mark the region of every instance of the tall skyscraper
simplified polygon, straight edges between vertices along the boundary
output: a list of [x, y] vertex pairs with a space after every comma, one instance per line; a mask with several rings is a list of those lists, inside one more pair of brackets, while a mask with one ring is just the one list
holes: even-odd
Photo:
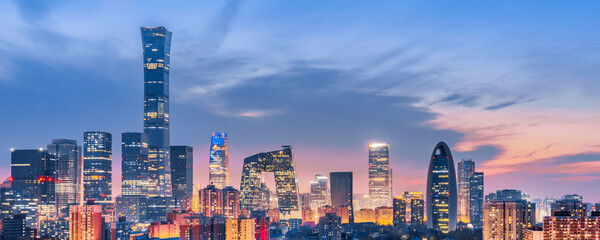
[[98, 240], [103, 239], [104, 227], [104, 221], [102, 217], [102, 205], [96, 205], [93, 201], [89, 201], [84, 205], [74, 205], [70, 207], [69, 234], [69, 239], [90, 240]]
[[189, 146], [171, 146], [170, 148], [171, 174], [173, 190], [173, 197], [176, 197], [178, 199], [191, 199], [193, 192], [193, 148]]
[[222, 132], [215, 132], [211, 138], [210, 154], [209, 165], [209, 183], [220, 189], [229, 186], [229, 163], [228, 142], [228, 138], [226, 133]]
[[146, 196], [148, 193], [148, 176], [149, 178], [148, 169], [148, 136], [144, 133], [139, 133], [129, 132], [127, 133], [122, 133], [122, 186], [121, 188], [123, 196]]
[[315, 180], [310, 182], [311, 186], [311, 192], [310, 199], [311, 203], [310, 205], [311, 209], [319, 209], [319, 208], [329, 204], [328, 189], [328, 179], [326, 176], [319, 174], [315, 175]]
[[383, 206], [392, 206], [392, 197], [391, 172], [389, 158], [389, 145], [384, 143], [374, 143], [369, 145], [369, 195], [372, 208]]
[[469, 179], [470, 190], [469, 211], [470, 220], [471, 224], [475, 227], [482, 227], [484, 195], [484, 172], [474, 172]]
[[92, 198], [96, 200], [96, 202], [102, 204], [110, 202], [112, 199], [112, 134], [105, 132], [99, 132], [84, 132], [83, 157], [84, 155], [84, 199]]
[[475, 169], [475, 162], [470, 159], [464, 159], [458, 163], [457, 171], [458, 183], [458, 221], [465, 223], [469, 223], [470, 221], [469, 209], [470, 203], [470, 176], [474, 173]]
[[240, 191], [240, 200], [241, 206], [252, 211], [258, 210], [255, 207], [261, 204], [258, 202], [261, 179], [262, 172], [274, 172], [276, 184], [276, 188], [279, 210], [283, 213], [288, 213], [291, 211], [298, 211], [298, 189], [296, 183], [295, 165], [291, 146], [282, 146], [284, 149], [265, 153], [261, 153], [245, 158], [243, 168]]
[[68, 215], [67, 208], [68, 204], [75, 204], [80, 202], [81, 195], [80, 191], [83, 186], [81, 180], [81, 175], [83, 167], [81, 156], [81, 146], [78, 146], [76, 140], [62, 139], [54, 139], [51, 144], [47, 144], [47, 150], [49, 154], [53, 155], [56, 162], [56, 202], [59, 214], [62, 216]]
[[349, 210], [349, 222], [354, 223], [353, 198], [353, 172], [331, 172], [330, 175], [331, 199], [331, 205], [334, 207], [344, 206], [348, 206]]
[[434, 149], [430, 161], [428, 173], [426, 193], [427, 199], [427, 222], [428, 228], [447, 233], [456, 229], [457, 219], [457, 192], [456, 173], [453, 160], [450, 149], [445, 142], [439, 142]]
[[143, 53], [144, 73], [144, 133], [148, 134], [149, 152], [149, 196], [171, 197], [172, 193], [170, 160], [169, 109], [169, 86], [170, 52], [171, 39], [172, 33], [163, 27], [148, 28], [142, 27], [141, 32]]

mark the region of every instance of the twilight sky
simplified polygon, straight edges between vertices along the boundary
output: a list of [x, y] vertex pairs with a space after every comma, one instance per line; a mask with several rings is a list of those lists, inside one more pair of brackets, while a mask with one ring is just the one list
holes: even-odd
[[582, 194], [585, 201], [600, 202], [600, 101], [597, 96], [600, 86], [600, 4], [595, 2], [502, 1], [492, 2], [468, 1], [297, 1], [177, 1], [165, 6], [164, 1], [33, 1], [1, 1], [0, 68], [0, 95], [4, 99], [0, 129], [0, 178], [10, 175], [10, 148], [24, 149], [44, 147], [55, 138], [74, 138], [81, 144], [83, 130], [99, 130], [113, 133], [113, 173], [115, 192], [120, 192], [120, 133], [127, 131], [142, 131], [143, 85], [140, 27], [166, 26], [173, 34], [171, 61], [171, 141], [173, 145], [192, 145], [195, 153], [195, 182], [204, 185], [208, 182], [208, 151], [211, 132], [224, 131], [229, 133], [231, 184], [238, 189], [243, 158], [262, 151], [274, 150], [283, 145], [293, 145], [301, 191], [305, 192], [315, 174], [336, 171], [354, 171], [356, 193], [367, 193], [367, 145], [371, 142], [390, 143], [391, 164], [394, 170], [394, 192], [413, 190], [424, 191], [429, 157], [438, 140], [450, 144], [456, 163], [463, 157], [476, 160], [478, 170], [485, 172], [485, 192], [508, 188], [522, 189], [536, 198], [574, 193]]

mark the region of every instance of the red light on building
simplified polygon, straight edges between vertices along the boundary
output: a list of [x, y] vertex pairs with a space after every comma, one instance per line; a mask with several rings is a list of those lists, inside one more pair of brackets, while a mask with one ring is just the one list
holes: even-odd
[[42, 176], [41, 175], [38, 179], [39, 182], [44, 182], [45, 180], [46, 179]]
[[15, 179], [11, 176], [7, 179], [11, 182], [15, 181], [13, 180]]

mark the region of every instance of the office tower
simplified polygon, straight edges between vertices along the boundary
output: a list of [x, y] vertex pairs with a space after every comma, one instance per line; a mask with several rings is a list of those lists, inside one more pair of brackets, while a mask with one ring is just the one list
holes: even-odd
[[37, 222], [37, 215], [38, 205], [53, 206], [56, 213], [55, 202], [55, 170], [56, 162], [53, 156], [43, 149], [35, 150], [13, 150], [11, 152], [11, 190], [14, 198], [13, 203], [13, 214], [25, 214], [27, 226], [31, 228], [36, 228]]
[[148, 198], [145, 196], [117, 196], [116, 199], [116, 218], [122, 217], [126, 217], [130, 222], [142, 222], [146, 221]]
[[153, 196], [169, 197], [172, 195], [170, 159], [169, 108], [169, 84], [171, 32], [163, 27], [148, 28], [142, 27], [141, 30], [144, 70], [144, 133], [148, 134], [149, 154], [149, 196]]
[[375, 210], [366, 208], [367, 209], [362, 209], [357, 211], [355, 214], [355, 223], [365, 223], [369, 222], [372, 223], [376, 223], [376, 212]]
[[380, 206], [382, 207], [379, 207], [375, 208], [376, 222], [377, 225], [384, 226], [393, 225], [394, 213], [394, 211], [392, 207]]
[[331, 172], [330, 175], [331, 201], [331, 205], [334, 207], [344, 206], [348, 206], [349, 210], [349, 222], [354, 223], [353, 198], [353, 172]]
[[522, 190], [510, 189], [505, 189], [501, 190], [497, 190], [495, 193], [491, 193], [485, 196], [485, 201], [493, 201], [497, 200], [506, 201], [529, 201], [529, 196], [521, 191]]
[[173, 209], [178, 207], [176, 199], [173, 197], [147, 197], [146, 212], [146, 219], [149, 221], [163, 221], [166, 219], [167, 213]]
[[208, 185], [207, 187], [200, 191], [200, 213], [204, 214], [204, 216], [209, 217], [219, 214], [219, 215], [223, 214], [223, 193], [221, 189], [217, 189], [214, 185]]
[[18, 239], [16, 240], [25, 239], [29, 239], [29, 232], [27, 228], [26, 219], [26, 214], [17, 214], [15, 215], [1, 220], [1, 231], [0, 231], [2, 239]]
[[265, 153], [261, 153], [245, 158], [243, 168], [240, 191], [240, 200], [241, 206], [252, 211], [257, 210], [255, 206], [259, 205], [258, 201], [261, 179], [260, 175], [264, 172], [274, 172], [276, 184], [276, 189], [279, 209], [286, 214], [292, 211], [298, 211], [298, 189], [296, 183], [295, 165], [291, 146], [282, 146], [283, 149]]
[[231, 218], [226, 220], [226, 240], [252, 240], [256, 239], [255, 226], [255, 219], [248, 219], [244, 218], [240, 219], [235, 218]]
[[406, 210], [406, 201], [401, 197], [403, 196], [397, 196], [397, 197], [393, 199], [393, 221], [394, 227], [398, 227], [405, 226], [407, 217]]
[[462, 159], [458, 164], [457, 170], [458, 192], [458, 207], [457, 212], [458, 221], [465, 223], [470, 223], [470, 178], [475, 170], [475, 162], [470, 159]]
[[223, 197], [223, 216], [226, 218], [238, 218], [240, 214], [239, 194], [238, 190], [230, 186], [227, 186], [229, 187], [225, 187], [222, 191]]
[[320, 174], [315, 175], [315, 180], [310, 182], [311, 186], [311, 192], [310, 196], [311, 206], [312, 209], [317, 209], [322, 206], [329, 205], [328, 188], [328, 179], [327, 177]]
[[68, 239], [69, 227], [69, 221], [62, 219], [56, 219], [52, 220], [48, 220], [40, 221], [39, 226], [39, 235], [41, 239]]
[[220, 189], [229, 186], [229, 161], [228, 142], [228, 138], [226, 133], [222, 132], [215, 132], [211, 138], [210, 154], [209, 165], [209, 183]]
[[318, 239], [323, 240], [341, 240], [341, 218], [334, 213], [327, 213], [326, 216], [320, 217], [318, 227]]
[[135, 223], [130, 221], [128, 222], [126, 217], [119, 217], [117, 222], [115, 222], [111, 223], [111, 240], [129, 240], [133, 231], [132, 227]]
[[470, 192], [469, 209], [470, 223], [475, 227], [482, 227], [482, 220], [484, 197], [484, 172], [474, 172], [469, 179]]
[[454, 167], [454, 163], [450, 149], [445, 142], [439, 142], [434, 149], [431, 157], [428, 171], [426, 195], [427, 197], [427, 222], [428, 228], [447, 233], [456, 229], [457, 217], [457, 194], [456, 173]]
[[544, 218], [543, 223], [543, 240], [583, 239], [600, 239], [600, 214], [592, 214], [592, 216], [574, 217], [568, 212], [559, 212], [554, 216], [549, 216]]
[[566, 194], [568, 195], [564, 195], [562, 198], [563, 201], [568, 201], [572, 202], [579, 203], [583, 202], [583, 196], [576, 194]]
[[102, 204], [110, 202], [112, 199], [112, 134], [105, 132], [84, 132], [83, 154], [84, 162], [84, 198], [87, 199], [91, 198], [95, 199], [97, 203]]
[[387, 206], [391, 206], [392, 197], [391, 172], [389, 158], [389, 145], [384, 143], [374, 143], [369, 145], [369, 195], [371, 202], [371, 207]]
[[81, 195], [80, 191], [83, 186], [81, 176], [83, 165], [81, 159], [82, 146], [78, 146], [76, 140], [62, 139], [54, 139], [51, 144], [46, 145], [48, 153], [53, 155], [56, 162], [56, 203], [58, 212], [60, 216], [64, 216], [68, 215], [67, 209], [68, 205], [81, 202]]
[[9, 217], [13, 215], [14, 195], [12, 189], [11, 190], [12, 182], [15, 178], [9, 177], [8, 178], [4, 180], [2, 184], [0, 186], [0, 219], [8, 218]]
[[171, 146], [170, 149], [171, 172], [172, 184], [173, 188], [172, 193], [173, 197], [175, 197], [179, 200], [188, 199], [192, 197], [193, 193], [193, 148], [189, 146]]
[[121, 192], [122, 190], [122, 196], [146, 196], [148, 193], [148, 176], [149, 178], [148, 169], [148, 136], [144, 133], [127, 132], [122, 134], [122, 182]]
[[69, 239], [90, 240], [94, 240], [103, 239], [104, 221], [102, 217], [102, 205], [96, 205], [93, 200], [88, 200], [85, 205], [74, 205], [70, 206], [69, 231]]
[[588, 209], [587, 205], [589, 204], [576, 201], [572, 199], [561, 199], [563, 200], [559, 200], [555, 201], [552, 205], [552, 209], [551, 214], [553, 217], [558, 212], [568, 212], [574, 217], [583, 217], [587, 216]]
[[424, 202], [422, 198], [412, 198], [410, 201], [411, 208], [410, 219], [411, 226], [416, 226], [424, 224], [424, 218], [425, 214], [424, 207]]
[[483, 218], [483, 233], [484, 239], [523, 239], [523, 229], [530, 228], [535, 225], [535, 204], [524, 201], [504, 201], [499, 200], [495, 201], [484, 203]]

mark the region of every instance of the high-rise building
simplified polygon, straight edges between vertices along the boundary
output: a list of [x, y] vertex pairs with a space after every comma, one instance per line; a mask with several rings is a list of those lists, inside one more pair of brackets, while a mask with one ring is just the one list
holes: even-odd
[[397, 196], [397, 197], [393, 199], [393, 221], [394, 227], [398, 227], [405, 226], [407, 217], [406, 214], [406, 203], [405, 198], [404, 200], [402, 196]]
[[148, 179], [149, 175], [148, 170], [148, 136], [144, 133], [127, 132], [122, 134], [122, 177], [121, 184], [122, 182], [121, 190], [123, 196], [146, 196], [148, 193]]
[[530, 228], [524, 229], [523, 240], [543, 240], [543, 228], [539, 227], [534, 227], [536, 228]]
[[251, 218], [255, 219], [255, 227], [256, 225], [255, 238], [258, 240], [266, 240], [270, 239], [270, 235], [269, 224], [270, 221], [268, 215], [266, 211], [254, 211], [252, 212], [251, 213]]
[[52, 220], [45, 220], [39, 222], [39, 237], [42, 239], [68, 239], [69, 229], [69, 222], [65, 219], [54, 219]]
[[223, 216], [226, 218], [238, 218], [240, 214], [239, 194], [238, 190], [230, 186], [227, 186], [229, 187], [225, 187], [222, 191], [223, 195]]
[[543, 221], [543, 240], [583, 239], [600, 239], [600, 214], [592, 214], [592, 216], [574, 217], [568, 211], [566, 212], [559, 213], [554, 216], [545, 217]]
[[354, 223], [353, 198], [353, 172], [331, 172], [330, 175], [331, 201], [331, 206], [335, 207], [344, 206], [348, 206], [349, 210], [349, 222]]
[[15, 239], [19, 240], [24, 239], [30, 239], [29, 234], [27, 229], [26, 218], [26, 214], [16, 214], [14, 216], [2, 219], [2, 223], [0, 228], [1, 230], [0, 232], [3, 239]]
[[74, 205], [70, 206], [69, 229], [69, 239], [88, 240], [98, 240], [103, 239], [104, 227], [104, 221], [102, 217], [102, 205], [96, 205], [93, 200], [89, 200], [85, 205]]
[[222, 132], [215, 132], [211, 138], [210, 154], [209, 165], [209, 183], [220, 189], [229, 186], [229, 162], [228, 141], [228, 137], [226, 133]]
[[424, 202], [422, 198], [412, 198], [410, 201], [411, 208], [410, 219], [411, 226], [416, 226], [424, 224], [424, 219], [425, 214], [424, 207]]
[[226, 220], [226, 240], [256, 240], [255, 225], [255, 220], [246, 218], [239, 219], [235, 218], [230, 218]]
[[470, 192], [469, 209], [470, 223], [475, 227], [482, 227], [482, 220], [484, 197], [484, 172], [474, 172], [469, 179]]
[[372, 208], [383, 206], [392, 206], [392, 183], [391, 185], [392, 175], [389, 159], [389, 145], [384, 143], [374, 143], [369, 145], [369, 195]]
[[458, 192], [458, 207], [457, 212], [458, 221], [465, 223], [470, 223], [470, 179], [471, 175], [475, 172], [475, 162], [470, 159], [462, 159], [458, 164], [457, 170]]
[[177, 200], [173, 197], [147, 197], [146, 212], [146, 219], [149, 221], [164, 221], [168, 213], [173, 209], [178, 207]]
[[572, 215], [570, 216], [579, 217], [583, 217], [587, 216], [588, 210], [588, 203], [584, 203], [572, 200], [562, 199], [563, 200], [559, 200], [555, 201], [552, 205], [552, 209], [551, 214], [553, 217], [558, 212], [568, 212]]
[[208, 185], [207, 187], [200, 191], [199, 195], [200, 197], [200, 213], [207, 217], [211, 217], [215, 215], [223, 215], [223, 192], [221, 189], [217, 189], [214, 185]]
[[80, 191], [83, 186], [81, 180], [81, 176], [83, 165], [81, 155], [82, 150], [80, 145], [79, 147], [76, 140], [62, 139], [54, 139], [51, 144], [46, 145], [48, 153], [53, 155], [56, 160], [56, 203], [60, 217], [68, 215], [67, 208], [69, 204], [75, 204], [80, 202], [81, 195]]
[[94, 131], [92, 132], [84, 132], [83, 154], [84, 162], [84, 199], [94, 198], [96, 202], [102, 204], [110, 202], [112, 199], [112, 137], [111, 133]]
[[193, 147], [187, 146], [170, 146], [170, 153], [171, 169], [172, 187], [173, 185], [172, 195], [179, 200], [186, 199], [190, 199], [193, 194]]
[[264, 172], [274, 172], [276, 184], [276, 189], [279, 210], [285, 213], [299, 210], [298, 203], [298, 189], [296, 183], [295, 165], [291, 146], [283, 146], [283, 149], [265, 153], [261, 153], [245, 158], [243, 168], [240, 191], [240, 202], [241, 206], [252, 211], [257, 210], [259, 193], [261, 180], [261, 174]]
[[170, 159], [169, 94], [170, 50], [172, 33], [163, 27], [148, 28], [142, 27], [141, 30], [144, 70], [144, 133], [148, 134], [149, 154], [149, 196], [155, 196], [168, 197], [172, 196]]
[[334, 213], [327, 213], [326, 216], [320, 217], [318, 227], [318, 240], [341, 240], [341, 231], [342, 233], [341, 224], [341, 218]]
[[498, 201], [496, 200], [505, 201], [525, 201], [525, 202], [529, 201], [529, 196], [521, 191], [522, 190], [510, 189], [505, 189], [501, 190], [497, 190], [495, 193], [491, 193], [485, 196], [485, 201]]
[[142, 222], [146, 221], [148, 198], [145, 196], [118, 196], [115, 203], [116, 213], [116, 218], [122, 217], [126, 217], [128, 221], [133, 222]]
[[523, 239], [523, 230], [526, 228], [532, 228], [535, 224], [535, 204], [524, 201], [504, 201], [498, 200], [484, 203], [483, 212], [483, 239], [504, 239], [508, 240], [513, 239]]
[[328, 192], [329, 192], [328, 185], [328, 179], [326, 176], [319, 174], [315, 175], [315, 180], [310, 182], [311, 186], [311, 191], [310, 200], [311, 202], [310, 207], [313, 209], [317, 209], [322, 206], [329, 205], [329, 201]]
[[427, 197], [427, 222], [428, 228], [447, 233], [456, 229], [457, 217], [457, 194], [456, 173], [454, 167], [454, 163], [450, 149], [445, 142], [439, 142], [434, 149], [430, 161], [428, 172], [426, 195]]

